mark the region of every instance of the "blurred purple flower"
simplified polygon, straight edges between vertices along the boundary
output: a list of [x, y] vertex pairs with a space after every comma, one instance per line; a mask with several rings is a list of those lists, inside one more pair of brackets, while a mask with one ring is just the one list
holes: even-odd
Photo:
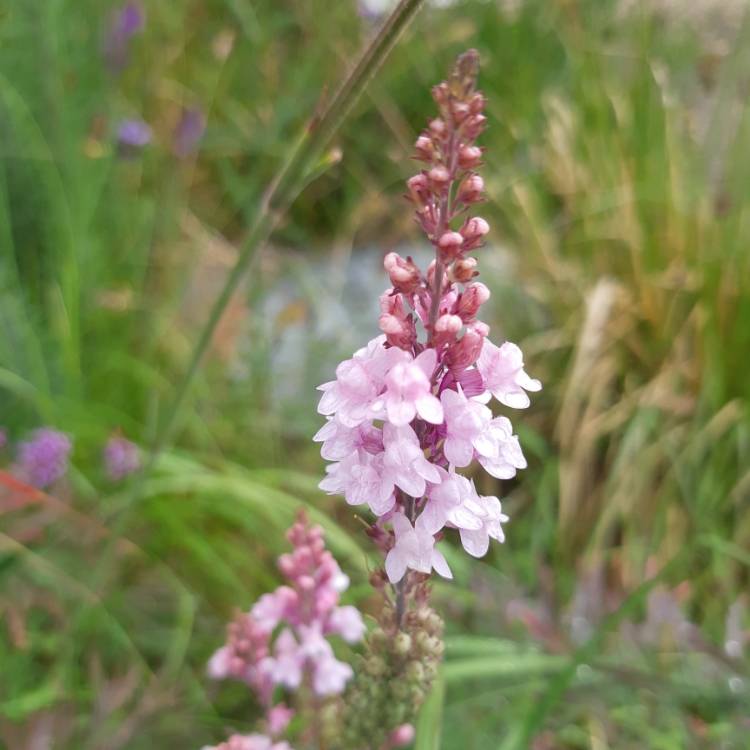
[[194, 152], [204, 134], [206, 127], [206, 118], [204, 112], [198, 107], [184, 108], [181, 118], [176, 127], [173, 136], [173, 148], [176, 155], [180, 158], [186, 158]]
[[8, 439], [7, 432], [4, 428], [0, 427], [0, 450], [4, 449], [8, 443]]
[[65, 475], [68, 468], [68, 460], [72, 447], [72, 443], [67, 435], [51, 428], [40, 428], [33, 433], [31, 439], [20, 444], [18, 452], [18, 465], [23, 478], [36, 487], [44, 488], [52, 484]]
[[119, 481], [139, 470], [141, 466], [140, 452], [137, 445], [121, 436], [113, 436], [107, 442], [104, 449], [104, 460], [106, 473], [112, 481]]
[[127, 119], [120, 122], [117, 132], [117, 140], [120, 152], [123, 156], [134, 156], [150, 143], [152, 138], [152, 131], [148, 124], [139, 119]]
[[145, 27], [145, 12], [139, 0], [130, 0], [111, 14], [108, 30], [104, 40], [103, 49], [103, 55], [108, 68], [114, 73], [119, 73], [126, 67], [129, 61], [129, 48], [131, 39]]

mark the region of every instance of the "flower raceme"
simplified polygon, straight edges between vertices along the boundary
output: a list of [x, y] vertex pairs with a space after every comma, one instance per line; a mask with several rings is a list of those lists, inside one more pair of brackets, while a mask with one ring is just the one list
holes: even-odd
[[251, 688], [266, 711], [267, 734], [235, 735], [213, 750], [291, 750], [289, 744], [278, 740], [295, 712], [283, 704], [273, 704], [273, 694], [277, 685], [293, 692], [306, 683], [320, 699], [340, 694], [353, 674], [351, 666], [337, 659], [328, 640], [329, 636], [338, 636], [350, 644], [362, 640], [366, 628], [359, 612], [354, 606], [339, 606], [340, 593], [348, 587], [349, 581], [325, 546], [322, 528], [308, 525], [305, 515], [301, 514], [287, 534], [294, 550], [279, 557], [279, 567], [288, 584], [260, 597], [248, 613], [240, 613], [228, 627], [227, 642], [212, 657], [208, 666], [208, 674], [215, 679], [233, 679], [243, 682]]
[[473, 206], [483, 200], [484, 181], [477, 173], [484, 152], [475, 144], [485, 125], [484, 96], [476, 90], [477, 54], [472, 50], [460, 58], [450, 78], [432, 90], [439, 114], [416, 140], [415, 156], [425, 167], [407, 182], [408, 196], [415, 208], [416, 218], [434, 248], [436, 256], [424, 273], [411, 258], [388, 252], [383, 262], [392, 286], [380, 297], [380, 335], [337, 367], [335, 380], [322, 385], [319, 412], [328, 419], [313, 439], [322, 443], [321, 456], [332, 462], [320, 487], [330, 494], [341, 494], [350, 505], [367, 505], [377, 518], [374, 526], [386, 552], [385, 569], [391, 583], [398, 583], [409, 570], [428, 575], [433, 569], [446, 578], [452, 576], [446, 560], [434, 545], [447, 528], [457, 529], [465, 551], [476, 557], [486, 554], [490, 540], [504, 541], [503, 523], [508, 520], [498, 498], [479, 496], [471, 480], [457, 472], [477, 462], [492, 476], [508, 480], [527, 464], [508, 417], [494, 416], [488, 404], [493, 397], [506, 408], [523, 409], [530, 405], [528, 393], [541, 390], [541, 384], [525, 372], [521, 349], [510, 341], [497, 346], [488, 339], [489, 327], [477, 317], [491, 290], [476, 280], [478, 261], [467, 254], [480, 250], [490, 227], [482, 217], [469, 215]]

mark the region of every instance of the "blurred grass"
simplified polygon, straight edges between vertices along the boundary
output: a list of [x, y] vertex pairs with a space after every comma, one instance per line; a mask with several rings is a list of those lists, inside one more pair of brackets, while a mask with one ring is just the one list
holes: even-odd
[[[149, 5], [146, 31], [134, 40], [132, 63], [119, 79], [102, 68], [100, 48], [108, 7], [92, 0], [7, 1], [0, 13], [0, 419], [15, 439], [44, 421], [76, 435], [75, 469], [61, 498], [2, 516], [0, 543], [0, 665], [0, 738], [12, 750], [54, 734], [54, 748], [198, 747], [250, 722], [243, 691], [210, 686], [202, 672], [229, 613], [271, 586], [284, 528], [297, 504], [306, 502], [326, 526], [332, 548], [354, 580], [352, 601], [366, 602], [367, 543], [349, 509], [314, 489], [322, 466], [309, 439], [315, 421], [314, 390], [278, 400], [275, 348], [288, 329], [298, 330], [301, 375], [334, 367], [354, 332], [341, 332], [335, 341], [314, 336], [330, 296], [320, 285], [363, 263], [362, 248], [420, 241], [401, 195], [411, 140], [432, 112], [429, 91], [457, 53], [471, 44], [483, 54], [482, 86], [490, 100], [486, 178], [495, 247], [482, 252], [483, 278], [493, 290], [494, 333], [523, 343], [529, 371], [546, 385], [531, 410], [515, 417], [531, 466], [517, 482], [482, 487], [503, 495], [513, 520], [506, 545], [479, 564], [455, 554], [458, 583], [435, 588], [451, 628], [443, 688], [431, 699], [419, 725], [419, 748], [743, 748], [747, 731], [748, 663], [723, 653], [728, 612], [748, 594], [750, 443], [745, 359], [750, 346], [748, 200], [750, 123], [744, 102], [750, 69], [747, 23], [705, 0], [684, 15], [678, 5], [585, 0], [466, 2], [424, 12], [336, 140], [342, 156], [306, 188], [227, 317], [191, 398], [177, 447], [161, 460], [140, 511], [123, 532], [107, 590], [93, 590], [100, 552], [129, 491], [108, 486], [99, 469], [99, 446], [115, 427], [148, 445], [253, 212], [301, 124], [370, 32], [352, 3], [213, 0]], [[180, 161], [169, 144], [181, 107], [197, 104], [208, 112], [208, 129], [196, 158]], [[685, 646], [682, 624], [661, 621], [658, 642], [645, 644], [631, 633], [658, 614], [653, 592], [666, 590], [702, 635]], [[141, 115], [154, 126], [155, 143], [136, 159], [121, 159], [114, 140], [118, 119]], [[290, 302], [272, 319], [263, 305], [280, 284]], [[582, 644], [572, 636], [572, 620], [580, 615], [590, 629]]]

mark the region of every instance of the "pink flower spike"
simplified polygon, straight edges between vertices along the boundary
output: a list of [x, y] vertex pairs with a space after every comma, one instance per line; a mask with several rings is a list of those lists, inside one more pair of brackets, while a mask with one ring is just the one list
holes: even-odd
[[419, 518], [414, 527], [403, 513], [395, 513], [392, 520], [395, 537], [395, 546], [388, 552], [385, 562], [385, 568], [391, 583], [396, 583], [402, 579], [407, 569], [429, 574], [433, 568], [442, 576], [446, 578], [452, 578], [452, 574], [445, 558], [435, 547], [435, 541], [433, 535], [425, 529]]
[[385, 379], [386, 387], [385, 405], [388, 418], [392, 425], [401, 426], [407, 425], [418, 415], [427, 422], [439, 425], [443, 420], [443, 411], [441, 403], [432, 392], [431, 378], [437, 363], [437, 355], [434, 349], [427, 349], [411, 362], [399, 362], [390, 370]]
[[484, 381], [486, 389], [499, 401], [507, 406], [518, 409], [527, 408], [530, 404], [529, 398], [525, 391], [535, 392], [541, 390], [541, 383], [537, 380], [530, 378], [523, 368], [523, 356], [519, 347], [511, 342], [506, 342], [499, 348], [486, 339], [476, 363], [477, 367]]

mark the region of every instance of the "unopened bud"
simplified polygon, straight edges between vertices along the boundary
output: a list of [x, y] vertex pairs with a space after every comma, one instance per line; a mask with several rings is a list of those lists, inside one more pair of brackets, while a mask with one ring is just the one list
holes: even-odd
[[464, 124], [463, 132], [468, 140], [475, 140], [481, 133], [484, 129], [487, 118], [481, 114], [474, 114], [469, 116]]
[[405, 747], [414, 741], [415, 737], [415, 728], [410, 724], [404, 724], [394, 729], [389, 738], [389, 744], [394, 748]]
[[400, 656], [406, 656], [410, 651], [412, 647], [412, 640], [410, 635], [402, 631], [395, 636], [393, 643], [395, 653]]
[[465, 241], [464, 249], [473, 249], [479, 247], [482, 243], [483, 238], [489, 231], [489, 225], [482, 217], [474, 217], [467, 220], [460, 231]]
[[481, 200], [484, 187], [484, 182], [480, 175], [475, 174], [471, 174], [463, 181], [458, 191], [457, 200], [464, 203], [475, 203]]
[[411, 257], [404, 259], [395, 252], [390, 252], [384, 258], [384, 268], [388, 273], [394, 289], [398, 292], [406, 294], [412, 294], [420, 284], [420, 273], [419, 269], [413, 261]]
[[454, 101], [451, 107], [451, 112], [456, 123], [460, 124], [469, 116], [470, 112], [469, 106], [464, 102]]
[[481, 352], [486, 334], [482, 333], [482, 328], [475, 323], [468, 327], [461, 338], [449, 347], [446, 358], [450, 368], [455, 371], [462, 371], [476, 362]]
[[445, 187], [450, 180], [450, 173], [448, 169], [443, 166], [436, 166], [429, 171], [428, 174], [429, 179], [437, 188], [441, 189]]
[[416, 156], [420, 159], [426, 161], [431, 161], [435, 152], [435, 148], [432, 139], [426, 135], [420, 135], [415, 144]]
[[446, 130], [446, 126], [444, 120], [437, 118], [432, 120], [429, 124], [429, 129], [433, 136], [437, 137], [441, 137], [445, 134]]
[[480, 163], [482, 155], [482, 149], [476, 146], [463, 145], [459, 150], [458, 157], [458, 164], [463, 169], [471, 169], [475, 167]]
[[438, 245], [442, 261], [452, 261], [460, 252], [464, 241], [464, 237], [461, 233], [453, 231], [448, 231], [441, 235], [438, 241]]
[[480, 282], [476, 282], [467, 287], [461, 296], [458, 307], [457, 313], [463, 321], [468, 321], [473, 319], [476, 315], [479, 309], [490, 297], [490, 291], [486, 285]]
[[367, 673], [374, 677], [378, 677], [384, 674], [387, 670], [387, 666], [385, 662], [382, 658], [373, 655], [368, 658], [365, 663], [365, 669]]
[[484, 109], [486, 104], [486, 100], [484, 96], [481, 92], [476, 92], [471, 98], [469, 102], [469, 106], [471, 114], [476, 115], [481, 114]]
[[460, 258], [452, 265], [450, 273], [453, 280], [460, 283], [466, 283], [479, 274], [477, 270], [476, 272], [477, 262], [475, 258], [469, 257], [467, 258]]
[[424, 680], [424, 670], [422, 664], [417, 660], [409, 662], [405, 671], [405, 677], [410, 681], [419, 684]]
[[425, 174], [421, 173], [410, 178], [407, 182], [407, 186], [409, 190], [409, 197], [421, 210], [429, 200], [430, 192], [428, 177]]
[[433, 344], [437, 347], [453, 342], [463, 326], [463, 322], [459, 316], [450, 314], [443, 314], [437, 320], [435, 324], [433, 336]]

